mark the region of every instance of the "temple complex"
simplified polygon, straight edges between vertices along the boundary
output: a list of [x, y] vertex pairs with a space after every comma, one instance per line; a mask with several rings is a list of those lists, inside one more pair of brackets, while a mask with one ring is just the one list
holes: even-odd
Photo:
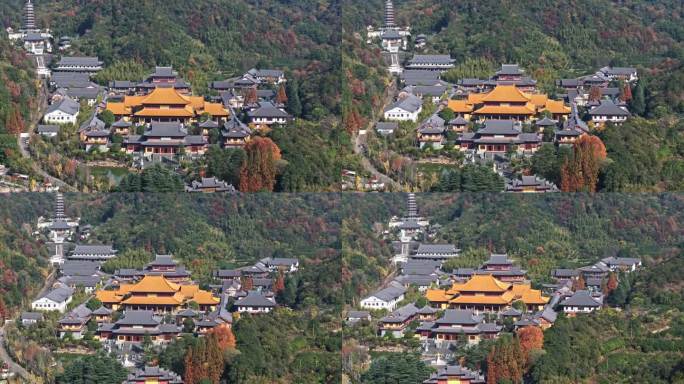
[[512, 284], [503, 282], [490, 275], [474, 275], [464, 283], [454, 283], [450, 289], [431, 289], [426, 292], [426, 297], [432, 306], [439, 308], [469, 309], [479, 312], [497, 312], [511, 308], [514, 301], [522, 301], [525, 305], [526, 309], [530, 311], [541, 310], [545, 304], [549, 301], [548, 297], [543, 296], [540, 290], [532, 289], [529, 283], [523, 284]]
[[108, 101], [106, 109], [112, 112], [116, 118], [136, 123], [169, 122], [177, 121], [186, 124], [198, 122], [199, 117], [205, 113], [209, 115], [211, 120], [218, 122], [226, 120], [230, 114], [221, 103], [206, 102], [202, 96], [191, 96], [183, 93], [176, 87], [157, 85], [148, 95], [125, 95], [122, 101]]
[[121, 308], [125, 310], [150, 310], [156, 313], [175, 313], [181, 309], [188, 307], [191, 301], [197, 303], [201, 311], [213, 311], [219, 303], [219, 299], [210, 292], [202, 290], [195, 284], [178, 284], [170, 281], [162, 275], [146, 275], [139, 282], [130, 284], [120, 284], [117, 290], [100, 290], [96, 292], [96, 296], [106, 308], [117, 310]]

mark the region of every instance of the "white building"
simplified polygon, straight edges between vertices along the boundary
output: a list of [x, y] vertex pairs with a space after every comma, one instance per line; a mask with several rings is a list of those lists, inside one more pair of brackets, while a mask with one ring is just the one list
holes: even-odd
[[422, 110], [422, 99], [419, 98], [413, 95], [408, 95], [405, 97], [400, 99], [385, 109], [384, 114], [384, 120], [405, 121], [410, 121], [415, 122], [418, 120], [418, 116]]
[[588, 313], [592, 312], [602, 307], [603, 297], [594, 297], [589, 291], [581, 290], [562, 301], [559, 305], [563, 312], [567, 314]]
[[80, 104], [74, 100], [68, 97], [66, 97], [61, 100], [51, 105], [47, 111], [43, 118], [44, 123], [49, 124], [76, 124], [77, 119], [80, 112]]
[[65, 312], [67, 305], [71, 302], [74, 291], [70, 288], [66, 287], [57, 287], [43, 296], [33, 301], [31, 305], [32, 309], [36, 311], [58, 311], [61, 313]]
[[258, 107], [248, 112], [250, 123], [258, 125], [286, 124], [291, 118], [291, 116], [281, 108], [277, 108], [272, 102], [259, 102]]
[[249, 291], [246, 296], [243, 297], [236, 301], [234, 305], [239, 313], [245, 313], [258, 314], [271, 312], [276, 306], [275, 300], [273, 298], [269, 298], [256, 291]]
[[612, 100], [601, 100], [600, 104], [589, 111], [589, 114], [593, 123], [599, 125], [609, 122], [617, 124], [624, 123], [630, 115], [626, 108], [616, 105]]
[[360, 304], [362, 308], [379, 310], [380, 309], [385, 309], [392, 311], [396, 308], [397, 304], [403, 300], [406, 290], [403, 286], [390, 285], [389, 287], [382, 289], [363, 299]]

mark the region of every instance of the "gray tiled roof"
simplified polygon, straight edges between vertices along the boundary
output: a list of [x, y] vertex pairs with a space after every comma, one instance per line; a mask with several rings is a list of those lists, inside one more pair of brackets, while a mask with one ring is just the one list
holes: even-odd
[[521, 133], [520, 127], [512, 120], [487, 120], [484, 127], [478, 130], [477, 134], [500, 135], [516, 135]]
[[75, 115], [79, 112], [80, 108], [79, 103], [69, 97], [65, 97], [57, 102], [52, 104], [47, 110], [46, 113], [47, 114], [57, 111], [61, 111], [67, 114], [71, 115]]
[[380, 299], [384, 301], [389, 301], [394, 300], [398, 298], [406, 292], [406, 289], [402, 287], [390, 286], [380, 290], [371, 295]]
[[437, 325], [475, 325], [481, 323], [484, 318], [480, 315], [475, 315], [473, 310], [468, 310], [446, 309], [441, 317], [436, 322]]
[[57, 125], [38, 125], [37, 130], [38, 133], [57, 133], [60, 131], [60, 127]]
[[82, 244], [77, 244], [73, 251], [73, 255], [89, 254], [102, 255], [112, 255], [116, 253], [116, 250], [113, 249], [112, 245], [104, 245]]
[[419, 110], [422, 106], [422, 100], [419, 98], [411, 94], [403, 98], [398, 100], [385, 109], [385, 112], [395, 108], [399, 108], [409, 112], [415, 112]]
[[276, 305], [274, 302], [268, 299], [260, 293], [256, 291], [250, 291], [246, 296], [236, 301], [235, 304], [236, 306], [259, 307], [275, 307]]
[[65, 56], [60, 59], [57, 65], [58, 68], [64, 66], [101, 66], [103, 63], [96, 57], [89, 57], [69, 56]]
[[596, 116], [596, 115], [617, 116], [630, 116], [629, 112], [619, 107], [613, 102], [610, 100], [601, 100], [600, 106], [597, 106], [589, 111], [589, 115]]
[[248, 116], [253, 117], [280, 117], [289, 118], [290, 116], [288, 113], [276, 107], [273, 103], [269, 102], [258, 102], [258, 108], [248, 112]]
[[70, 288], [66, 287], [59, 287], [50, 291], [46, 294], [43, 297], [58, 303], [63, 302], [73, 295], [74, 290]]
[[458, 253], [458, 250], [455, 245], [451, 244], [427, 244], [421, 243], [418, 247], [416, 253], [418, 254], [449, 253], [449, 254]]
[[452, 64], [455, 60], [450, 57], [450, 55], [414, 55], [412, 59], [411, 58], [408, 65], [413, 65], [417, 64], [421, 65], [426, 64]]
[[602, 305], [599, 301], [592, 297], [589, 291], [584, 290], [580, 290], [570, 297], [564, 300], [559, 304], [562, 306], [570, 306], [593, 307], [599, 307]]
[[124, 312], [124, 316], [115, 323], [119, 326], [136, 325], [146, 325], [155, 326], [159, 324], [159, 321], [154, 318], [154, 312], [150, 310], [128, 310]]
[[158, 137], [184, 137], [187, 135], [187, 131], [180, 122], [152, 122], [149, 128], [147, 128], [145, 132], [145, 136]]
[[498, 75], [521, 75], [525, 72], [520, 69], [518, 64], [502, 64], [501, 69], [495, 73]]

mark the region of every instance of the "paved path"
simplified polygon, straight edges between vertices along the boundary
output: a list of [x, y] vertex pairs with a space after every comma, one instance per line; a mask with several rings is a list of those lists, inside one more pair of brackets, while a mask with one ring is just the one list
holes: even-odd
[[78, 190], [74, 187], [66, 183], [62, 180], [54, 177], [40, 167], [38, 161], [32, 158], [28, 148], [28, 144], [31, 137], [36, 133], [36, 128], [42, 117], [47, 109], [47, 98], [48, 100], [46, 85], [44, 81], [42, 81], [39, 93], [38, 108], [33, 113], [28, 125], [28, 138], [17, 137], [19, 149], [22, 156], [31, 160], [30, 162], [31, 166], [35, 173], [40, 175], [54, 186], [60, 187], [60, 190], [77, 192]]
[[[354, 142], [354, 152], [361, 156], [361, 163], [365, 170], [367, 171], [377, 178], [386, 185], [391, 186], [392, 190], [399, 191], [402, 189], [401, 185], [387, 175], [379, 171], [371, 162], [367, 155], [367, 152], [364, 148], [366, 147], [366, 135], [355, 134], [353, 138]], [[386, 88], [384, 102], [380, 111], [383, 111], [385, 107], [391, 103], [396, 89], [395, 80], [393, 79], [392, 85]], [[379, 120], [383, 113], [378, 113], [377, 116], [373, 116], [370, 120], [367, 127], [367, 131], [373, 130], [375, 125]]]
[[[10, 371], [22, 378], [27, 382], [31, 382], [32, 376], [28, 371], [19, 364], [13, 360], [5, 348], [4, 325], [0, 329], [0, 360], [9, 364]], [[56, 275], [56, 270], [53, 270], [46, 279], [41, 289], [36, 297], [39, 297], [46, 293], [51, 287], [54, 282]], [[18, 320], [8, 320], [6, 324]]]

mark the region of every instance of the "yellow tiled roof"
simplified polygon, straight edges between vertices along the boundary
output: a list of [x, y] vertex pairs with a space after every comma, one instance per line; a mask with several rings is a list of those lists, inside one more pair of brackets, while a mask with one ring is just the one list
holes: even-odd
[[535, 115], [535, 109], [533, 103], [529, 103], [524, 106], [504, 106], [486, 105], [473, 112], [473, 114], [480, 115], [487, 115], [491, 114], [498, 115]]
[[482, 102], [514, 102], [521, 103], [530, 101], [531, 97], [521, 91], [514, 85], [497, 85], [492, 91], [488, 93], [482, 98]]
[[119, 102], [107, 102], [106, 109], [110, 111], [115, 115], [127, 115], [131, 113], [130, 109], [126, 107], [125, 103]]
[[205, 102], [204, 105], [204, 112], [208, 113], [213, 116], [217, 116], [226, 117], [229, 115], [229, 112], [224, 108], [222, 104], [218, 103], [213, 103]]
[[482, 100], [486, 94], [480, 93], [470, 93], [469, 95], [468, 93], [467, 104], [473, 105], [480, 104], [483, 102]]
[[183, 295], [177, 292], [176, 294], [169, 296], [131, 296], [123, 301], [122, 304], [133, 305], [178, 305], [182, 304], [184, 300]]
[[144, 108], [134, 114], [135, 116], [148, 117], [190, 117], [194, 116], [194, 112], [191, 106], [187, 106], [184, 108]]
[[459, 295], [450, 300], [449, 303], [458, 304], [498, 304], [503, 305], [510, 304], [514, 297], [513, 292], [507, 291], [499, 295]]
[[167, 105], [171, 104], [176, 105], [180, 104], [185, 105], [192, 103], [189, 98], [179, 93], [175, 88], [169, 87], [157, 87], [142, 100], [140, 104], [158, 104]]
[[454, 284], [449, 292], [455, 291], [456, 292], [503, 292], [509, 289], [510, 284], [502, 282], [491, 275], [474, 275], [466, 282], [462, 284]]
[[451, 296], [447, 294], [445, 290], [437, 289], [428, 289], [426, 292], [425, 296], [428, 301], [433, 302], [445, 302], [449, 300]]
[[100, 290], [96, 292], [96, 298], [102, 302], [103, 303], [118, 303], [122, 300], [122, 296], [119, 295], [117, 291], [104, 290]]
[[546, 304], [550, 298], [542, 296], [542, 295], [540, 290], [531, 289], [530, 285], [526, 284], [521, 284], [519, 285], [513, 285], [513, 289], [512, 291], [516, 299], [521, 300], [527, 304], [537, 304], [541, 305]]
[[218, 298], [214, 297], [212, 293], [207, 291], [202, 290], [198, 290], [191, 299], [201, 305], [214, 305], [219, 304], [220, 300]]
[[543, 107], [547, 102], [549, 100], [547, 95], [545, 94], [529, 94], [530, 100], [535, 106], [539, 107]]
[[161, 275], [146, 275], [136, 284], [130, 289], [131, 292], [150, 293], [165, 293], [176, 292], [180, 290], [179, 285], [169, 281]]
[[448, 103], [448, 108], [452, 110], [453, 112], [458, 113], [467, 113], [472, 112], [473, 108], [473, 106], [472, 105], [467, 103], [466, 100], [449, 100]]
[[547, 100], [547, 101], [543, 110], [547, 110], [553, 114], [570, 114], [571, 110], [570, 107], [565, 106], [565, 105], [563, 101], [551, 100]]

